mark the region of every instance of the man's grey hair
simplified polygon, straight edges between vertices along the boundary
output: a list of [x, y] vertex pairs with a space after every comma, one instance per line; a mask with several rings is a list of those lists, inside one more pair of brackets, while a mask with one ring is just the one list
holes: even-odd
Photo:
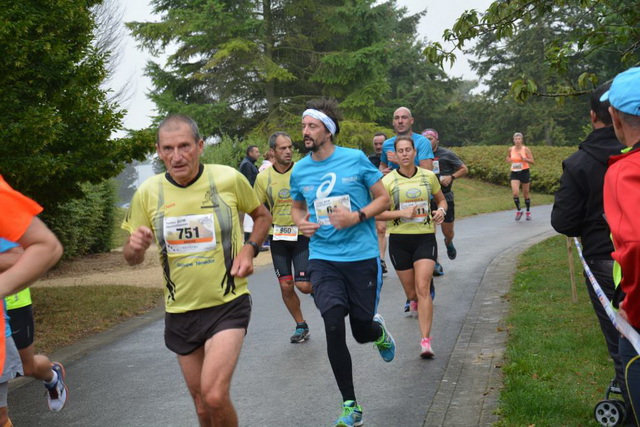
[[278, 137], [282, 136], [287, 138], [291, 140], [291, 137], [285, 132], [281, 131], [277, 131], [270, 136], [268, 142], [269, 146], [272, 150], [276, 148], [276, 144]]
[[514, 137], [519, 136], [523, 138], [524, 137], [522, 133], [520, 132], [516, 132], [513, 134], [513, 138], [516, 138]]
[[201, 138], [198, 127], [196, 123], [191, 117], [181, 114], [172, 114], [163, 119], [162, 122], [159, 124], [156, 136], [156, 145], [159, 145], [159, 140], [160, 131], [165, 128], [172, 129], [177, 128], [177, 124], [186, 124], [189, 126], [195, 142], [198, 143]]

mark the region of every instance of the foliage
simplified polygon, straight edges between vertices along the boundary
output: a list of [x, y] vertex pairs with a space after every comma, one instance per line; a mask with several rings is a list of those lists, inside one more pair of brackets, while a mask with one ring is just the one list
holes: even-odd
[[[466, 147], [453, 147], [452, 150], [462, 159], [469, 169], [469, 177], [504, 186], [510, 186], [510, 169], [506, 159], [508, 152], [508, 146], [468, 146]], [[536, 164], [531, 166], [530, 170], [531, 178], [531, 189], [537, 191], [548, 194], [552, 194], [559, 189], [559, 180], [562, 173], [562, 161], [575, 151], [576, 147], [539, 147], [528, 145], [532, 152]]]
[[[263, 139], [273, 130], [289, 129], [293, 121], [296, 125], [307, 100], [321, 96], [337, 98], [348, 121], [389, 125], [394, 110], [401, 105], [415, 105], [421, 113], [434, 111], [434, 100], [447, 99], [440, 96], [448, 82], [443, 72], [427, 63], [421, 53], [422, 45], [416, 42], [416, 26], [423, 13], [407, 16], [405, 8], [398, 8], [395, 0], [377, 3], [372, 0], [336, 1], [250, 0], [239, 1], [211, 0], [202, 1], [156, 0], [151, 3], [162, 17], [160, 22], [135, 22], [127, 24], [141, 46], [154, 54], [166, 51], [167, 46], [178, 46], [164, 67], [156, 63], [148, 63], [147, 72], [155, 84], [151, 96], [161, 114], [179, 112], [190, 115], [197, 121], [205, 137], [226, 135], [243, 138], [258, 131]], [[364, 141], [349, 139], [348, 145], [362, 145]]]
[[80, 186], [84, 197], [77, 199], [73, 199], [57, 205], [51, 209], [43, 211], [42, 218], [56, 235], [64, 247], [64, 254], [66, 258], [92, 253], [106, 252], [111, 250], [113, 229], [115, 225], [116, 188], [113, 181], [109, 180], [98, 184], [85, 183]]
[[100, 1], [72, 0], [61, 2], [46, 2], [27, 0], [18, 2], [5, 2], [0, 10], [0, 44], [4, 48], [0, 57], [0, 112], [3, 118], [0, 128], [0, 170], [10, 184], [50, 209], [56, 204], [82, 195], [82, 182], [98, 183], [118, 174], [124, 163], [142, 155], [143, 150], [135, 139], [110, 139], [112, 132], [120, 127], [123, 113], [117, 105], [107, 100], [107, 94], [100, 86], [106, 75], [104, 66], [106, 55], [92, 46], [94, 23], [90, 8]]
[[543, 55], [538, 58], [539, 63], [544, 59], [548, 72], [562, 78], [563, 82], [546, 92], [538, 87], [538, 81], [530, 76], [525, 75], [512, 82], [511, 89], [516, 99], [523, 100], [532, 95], [544, 95], [558, 96], [588, 92], [599, 83], [602, 70], [594, 65], [606, 65], [602, 57], [613, 58], [614, 68], [623, 69], [640, 62], [640, 10], [633, 1], [583, 0], [511, 0], [507, 1], [495, 0], [484, 13], [474, 10], [469, 10], [462, 14], [451, 29], [445, 30], [443, 36], [444, 40], [453, 44], [452, 50], [445, 50], [439, 42], [432, 43], [423, 51], [429, 60], [441, 66], [446, 62], [455, 62], [454, 50], [461, 50], [478, 37], [491, 36], [498, 43], [511, 39], [521, 31], [545, 20], [553, 20], [553, 26], [558, 32], [545, 44]]
[[[577, 278], [578, 303], [574, 304], [571, 299], [566, 245], [564, 236], [557, 236], [532, 247], [519, 258], [518, 269], [508, 296], [511, 307], [507, 322], [509, 334], [504, 367], [504, 387], [501, 392], [498, 412], [501, 418], [497, 426], [549, 426], [570, 425], [574, 426], [599, 425], [593, 418], [593, 407], [604, 397], [604, 392], [614, 374], [613, 363], [609, 357], [603, 337], [581, 276]], [[577, 272], [581, 272], [581, 266], [576, 256], [574, 266]]]

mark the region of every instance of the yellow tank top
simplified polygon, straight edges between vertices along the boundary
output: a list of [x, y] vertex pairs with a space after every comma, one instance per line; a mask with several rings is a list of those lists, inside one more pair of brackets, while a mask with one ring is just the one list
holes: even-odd
[[32, 301], [29, 287], [17, 293], [6, 297], [5, 298], [6, 303], [7, 307], [7, 310], [11, 310], [20, 308], [28, 306], [32, 304]]

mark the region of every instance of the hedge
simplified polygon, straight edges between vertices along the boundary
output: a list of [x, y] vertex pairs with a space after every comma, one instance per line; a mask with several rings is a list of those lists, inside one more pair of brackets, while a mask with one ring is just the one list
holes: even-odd
[[[503, 145], [493, 146], [477, 146], [451, 147], [450, 149], [460, 156], [469, 169], [469, 176], [484, 181], [505, 186], [509, 186], [510, 165], [506, 161], [509, 146]], [[577, 147], [533, 146], [527, 146], [532, 152], [535, 164], [531, 166], [531, 188], [535, 191], [548, 194], [553, 194], [559, 189], [559, 180], [562, 173], [562, 161], [576, 151]]]

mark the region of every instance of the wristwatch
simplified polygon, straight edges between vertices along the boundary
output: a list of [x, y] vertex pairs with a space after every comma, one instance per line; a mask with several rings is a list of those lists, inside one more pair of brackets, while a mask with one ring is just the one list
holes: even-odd
[[359, 210], [357, 211], [359, 218], [359, 222], [362, 222], [367, 219], [366, 215], [363, 211]]
[[443, 207], [438, 207], [438, 210], [442, 210], [443, 213], [446, 217], [447, 212]]
[[249, 240], [244, 243], [252, 246], [254, 250], [254, 258], [257, 257], [260, 252], [260, 246], [256, 243], [252, 241]]

